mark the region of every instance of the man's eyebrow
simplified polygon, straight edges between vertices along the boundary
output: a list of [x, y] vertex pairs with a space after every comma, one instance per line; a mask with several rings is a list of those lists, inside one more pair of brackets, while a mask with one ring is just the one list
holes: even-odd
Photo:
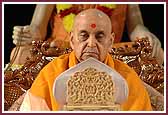
[[87, 33], [87, 31], [85, 30], [80, 30], [79, 33]]
[[96, 34], [104, 34], [106, 32], [102, 31], [97, 31]]

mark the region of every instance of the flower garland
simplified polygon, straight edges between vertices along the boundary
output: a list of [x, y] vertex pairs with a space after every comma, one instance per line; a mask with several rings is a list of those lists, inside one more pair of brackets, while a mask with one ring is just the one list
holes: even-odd
[[[81, 9], [76, 8], [78, 7], [73, 7], [72, 4], [57, 4], [57, 13], [59, 14], [60, 18], [61, 18], [63, 19], [63, 23], [64, 27], [67, 32], [71, 32], [73, 25], [75, 16], [83, 10]], [[109, 16], [113, 15], [112, 14], [112, 10], [116, 8], [116, 5], [114, 4], [100, 4], [100, 5], [96, 7], [98, 9], [104, 12], [105, 13]]]

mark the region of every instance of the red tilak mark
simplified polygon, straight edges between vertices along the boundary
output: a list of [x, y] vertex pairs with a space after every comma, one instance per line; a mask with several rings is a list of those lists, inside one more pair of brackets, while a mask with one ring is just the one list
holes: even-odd
[[91, 27], [94, 28], [96, 27], [96, 24], [91, 24]]

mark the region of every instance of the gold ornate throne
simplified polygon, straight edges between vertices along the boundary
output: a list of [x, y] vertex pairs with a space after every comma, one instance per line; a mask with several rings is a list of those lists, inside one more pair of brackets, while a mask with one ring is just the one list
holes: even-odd
[[[157, 111], [163, 110], [164, 106], [163, 94], [164, 92], [164, 70], [163, 66], [158, 64], [156, 60], [156, 59], [151, 56], [152, 48], [150, 45], [149, 41], [145, 38], [144, 39], [140, 39], [134, 42], [118, 43], [114, 44], [113, 48], [111, 49], [110, 53], [112, 57], [120, 60], [127, 64], [135, 70], [143, 82], [149, 93], [152, 105], [154, 110], [159, 110]], [[33, 41], [32, 44], [32, 49], [30, 49], [31, 54], [31, 58], [27, 58], [27, 60], [25, 64], [21, 67], [17, 69], [13, 69], [13, 67], [12, 66], [8, 68], [5, 70], [4, 87], [4, 106], [6, 111], [9, 110], [15, 110], [13, 111], [19, 110], [20, 104], [22, 103], [25, 92], [30, 88], [34, 80], [41, 69], [55, 57], [56, 57], [62, 54], [68, 53], [72, 51], [70, 48], [65, 48], [63, 49], [55, 47], [49, 47], [49, 42], [45, 41], [46, 42], [40, 41]]]

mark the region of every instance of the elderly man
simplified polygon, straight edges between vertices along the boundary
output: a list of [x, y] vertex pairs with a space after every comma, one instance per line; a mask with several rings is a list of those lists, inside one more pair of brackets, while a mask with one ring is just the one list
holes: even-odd
[[78, 14], [75, 19], [73, 30], [71, 34], [70, 44], [73, 50], [70, 54], [63, 55], [55, 59], [43, 68], [30, 89], [27, 93], [21, 106], [20, 110], [50, 110], [54, 111], [59, 110], [59, 104], [54, 97], [53, 91], [52, 91], [54, 80], [63, 72], [81, 62], [91, 57], [95, 58], [100, 61], [119, 72], [127, 82], [129, 91], [128, 99], [121, 105], [122, 109], [126, 111], [129, 110], [137, 110], [141, 111], [148, 110], [152, 110], [149, 97], [147, 92], [144, 87], [140, 79], [134, 71], [125, 64], [117, 60], [112, 59], [112, 58], [108, 52], [111, 48], [115, 35], [112, 31], [111, 22], [108, 16], [102, 12], [98, 10], [94, 9], [88, 9]]

